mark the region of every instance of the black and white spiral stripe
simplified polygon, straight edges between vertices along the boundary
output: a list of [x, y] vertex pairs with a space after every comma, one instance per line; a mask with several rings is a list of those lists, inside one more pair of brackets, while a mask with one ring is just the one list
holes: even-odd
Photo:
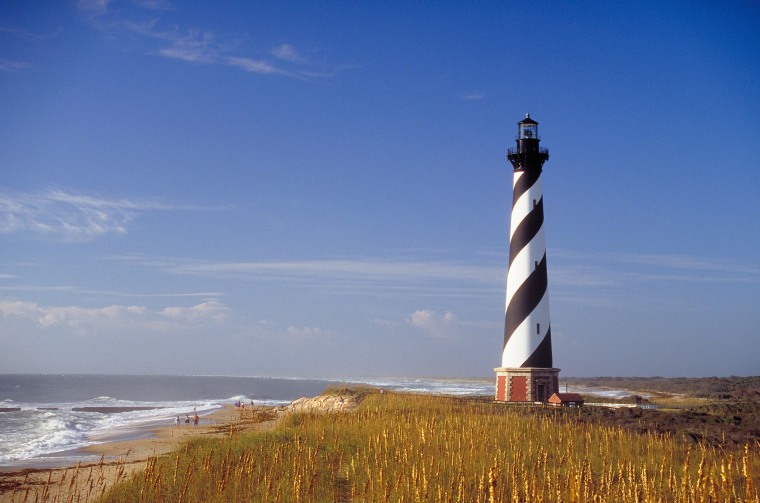
[[552, 368], [551, 330], [549, 316], [548, 285], [543, 225], [544, 217], [540, 164], [536, 169], [515, 170], [513, 182], [513, 200], [510, 230], [510, 251], [507, 281], [504, 345], [501, 367], [514, 368], [536, 367], [541, 368]]

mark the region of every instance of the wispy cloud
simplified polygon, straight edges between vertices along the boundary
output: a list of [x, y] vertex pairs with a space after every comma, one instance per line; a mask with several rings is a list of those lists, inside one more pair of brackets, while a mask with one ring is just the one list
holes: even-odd
[[69, 241], [85, 241], [107, 234], [123, 234], [127, 232], [128, 226], [137, 216], [149, 211], [164, 211], [191, 208], [171, 205], [157, 200], [139, 199], [111, 199], [54, 189], [36, 193], [26, 193], [0, 189], [0, 233], [28, 232], [52, 236]]
[[485, 95], [481, 93], [468, 93], [461, 96], [462, 99], [467, 101], [471, 101], [484, 99]]
[[462, 326], [456, 318], [454, 314], [450, 312], [441, 313], [427, 309], [421, 309], [414, 312], [410, 315], [408, 320], [410, 325], [437, 339], [456, 339], [462, 334]]
[[0, 291], [13, 292], [73, 292], [77, 290], [75, 287], [69, 286], [39, 286], [17, 285], [0, 285]]
[[163, 0], [132, 0], [134, 4], [142, 8], [153, 10], [171, 10], [172, 6], [170, 2]]
[[222, 262], [166, 257], [116, 256], [111, 259], [126, 261], [176, 274], [215, 278], [258, 279], [280, 279], [287, 277], [343, 284], [348, 282], [357, 287], [356, 282], [371, 282], [375, 284], [386, 282], [397, 282], [434, 281], [467, 283], [483, 283], [495, 285], [504, 283], [499, 265], [478, 265], [449, 262], [416, 260], [385, 260], [364, 258], [332, 260]]
[[212, 31], [195, 28], [188, 29], [177, 26], [167, 27], [158, 17], [146, 21], [138, 22], [129, 20], [115, 21], [106, 24], [99, 20], [97, 25], [114, 36], [121, 28], [155, 43], [147, 52], [153, 55], [199, 64], [229, 66], [237, 68], [245, 72], [263, 75], [278, 75], [303, 80], [323, 79], [332, 75], [336, 71], [323, 64], [312, 61], [290, 44], [282, 44], [264, 51], [262, 55], [253, 56], [241, 53], [242, 40], [221, 36]]
[[568, 250], [552, 250], [550, 254], [549, 279], [551, 300], [565, 304], [589, 306], [607, 309], [618, 309], [622, 306], [634, 306], [638, 309], [680, 305], [693, 296], [721, 298], [740, 291], [751, 294], [760, 286], [760, 267], [754, 263], [718, 258], [711, 258], [681, 255], [610, 253], [579, 252]]
[[28, 41], [45, 40], [57, 37], [62, 33], [62, 28], [59, 26], [55, 31], [47, 33], [36, 33], [12, 26], [0, 26], [0, 33], [5, 33]]
[[77, 7], [81, 13], [87, 17], [93, 17], [105, 15], [111, 0], [78, 0]]
[[266, 60], [258, 60], [245, 57], [226, 57], [226, 63], [231, 66], [237, 67], [249, 73], [268, 74], [286, 74], [286, 72], [272, 64], [272, 63]]
[[190, 62], [237, 67], [245, 72], [266, 75], [281, 75], [301, 79], [308, 79], [327, 76], [327, 73], [315, 70], [309, 62], [298, 54], [292, 46], [286, 44], [275, 48], [270, 51], [274, 59], [260, 58], [230, 54], [237, 43], [221, 43], [213, 33], [208, 31], [192, 30], [182, 33], [175, 31], [153, 31], [144, 27], [136, 31], [146, 36], [164, 41], [169, 46], [158, 49], [156, 53], [161, 56]]
[[189, 307], [167, 307], [160, 311], [160, 315], [173, 320], [178, 320], [182, 322], [194, 322], [206, 319], [221, 322], [225, 321], [227, 312], [227, 308], [222, 304], [215, 300], [209, 300], [200, 304]]
[[[435, 295], [439, 297], [478, 297], [489, 296], [504, 288], [505, 282], [506, 257], [494, 256], [480, 262], [470, 263], [451, 261], [364, 258], [292, 261], [258, 261], [226, 262], [170, 257], [118, 256], [110, 259], [124, 261], [174, 274], [219, 279], [231, 279], [247, 281], [291, 281], [356, 294], [382, 295], [386, 294], [416, 296]], [[760, 282], [760, 275], [754, 266], [725, 263], [704, 259], [661, 256], [651, 260], [644, 256], [613, 257], [603, 261], [597, 256], [559, 252], [550, 264], [550, 282], [552, 286], [561, 288], [563, 296], [570, 298], [582, 292], [606, 292], [612, 289], [623, 290], [632, 286], [656, 282], [681, 284], [690, 282], [711, 283], [744, 282]]]
[[288, 44], [283, 44], [276, 47], [271, 50], [272, 55], [281, 60], [300, 63], [307, 62], [306, 58], [299, 54], [294, 47]]
[[333, 334], [329, 331], [318, 327], [302, 327], [288, 326], [286, 332], [288, 335], [299, 338], [317, 338], [322, 339]]
[[220, 58], [220, 49], [215, 41], [213, 33], [193, 30], [185, 34], [179, 36], [172, 32], [166, 33], [161, 33], [159, 38], [168, 42], [169, 46], [158, 50], [158, 54], [165, 57], [183, 60], [188, 62], [207, 63], [217, 63]]
[[553, 250], [551, 254], [560, 280], [565, 283], [592, 286], [602, 286], [634, 281], [639, 282], [669, 281], [674, 282], [723, 282], [753, 283], [760, 282], [760, 266], [755, 263], [749, 263], [717, 258], [708, 258], [685, 255], [602, 253], [582, 253], [566, 250]]
[[[99, 299], [116, 298], [133, 299], [165, 299], [173, 298], [177, 299], [188, 298], [217, 299], [227, 295], [220, 292], [174, 292], [154, 293], [126, 292], [107, 290], [97, 290], [71, 286], [57, 286], [53, 285], [41, 286], [35, 286], [12, 284], [0, 284], [0, 292], [6, 292], [12, 295], [31, 293], [65, 293], [69, 297], [76, 295], [81, 296], [96, 297]], [[19, 279], [19, 275], [4, 274], [0, 274], [0, 280]]]
[[[11, 36], [26, 41], [25, 45], [30, 45], [27, 43], [32, 43], [57, 37], [63, 31], [59, 26], [54, 32], [46, 33], [36, 33], [12, 26], [0, 26], [0, 34], [7, 34]], [[15, 73], [34, 68], [35, 65], [27, 61], [16, 59], [11, 59], [4, 57], [0, 57], [0, 73]]]
[[13, 73], [31, 68], [32, 66], [31, 64], [23, 61], [12, 61], [0, 58], [0, 72]]
[[78, 306], [42, 306], [36, 303], [12, 300], [0, 301], [0, 317], [24, 319], [42, 327], [63, 327], [90, 332], [94, 329], [117, 328], [125, 324], [164, 329], [181, 326], [191, 326], [200, 323], [223, 323], [226, 319], [227, 307], [215, 300], [209, 300], [190, 307], [169, 306], [155, 312], [143, 306], [127, 305], [114, 305], [98, 308], [86, 308]]
[[83, 294], [129, 298], [142, 298], [146, 299], [151, 298], [183, 298], [194, 297], [213, 298], [224, 297], [225, 294], [218, 292], [191, 292], [147, 293], [132, 293], [112, 291], [94, 290], [80, 290]]
[[741, 264], [721, 259], [709, 259], [685, 255], [667, 255], [649, 254], [641, 255], [621, 254], [607, 255], [608, 260], [618, 262], [643, 266], [686, 271], [706, 271], [714, 273], [734, 273], [756, 275], [760, 275], [760, 266], [751, 264]]

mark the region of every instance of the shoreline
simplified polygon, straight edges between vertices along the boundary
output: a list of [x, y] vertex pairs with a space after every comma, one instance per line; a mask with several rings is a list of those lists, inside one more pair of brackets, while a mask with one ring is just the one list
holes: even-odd
[[87, 500], [100, 496], [112, 485], [144, 467], [150, 458], [169, 453], [194, 436], [206, 435], [219, 436], [226, 427], [242, 419], [247, 411], [237, 410], [231, 405], [226, 405], [202, 417], [199, 425], [168, 425], [154, 421], [123, 431], [99, 436], [98, 443], [68, 451], [61, 451], [58, 455], [25, 460], [0, 467], [0, 503], [51, 499], [65, 500], [69, 493], [87, 494]]
[[56, 466], [29, 468], [0, 467], [0, 503], [13, 503], [25, 501], [67, 501], [72, 497], [79, 501], [86, 502], [99, 497], [114, 484], [128, 479], [136, 472], [147, 466], [150, 460], [173, 451], [193, 437], [204, 435], [218, 438], [245, 431], [267, 431], [274, 427], [283, 415], [292, 412], [319, 412], [323, 413], [350, 412], [358, 407], [361, 396], [321, 395], [316, 397], [296, 399], [287, 406], [259, 406], [252, 408], [237, 409], [230, 404], [204, 417], [204, 421], [197, 426], [154, 426], [147, 425], [139, 430], [141, 438], [115, 439], [92, 445], [79, 450], [79, 462], [63, 462]]
[[[100, 457], [99, 448], [108, 444], [146, 440], [159, 436], [162, 430], [175, 430], [174, 415], [164, 417], [141, 420], [125, 425], [116, 426], [108, 430], [92, 434], [84, 445], [76, 446], [34, 457], [6, 462], [0, 465], [0, 474], [11, 471], [18, 471], [26, 469], [41, 469], [62, 468], [73, 466], [80, 462], [84, 463], [91, 462], [94, 456]], [[220, 419], [226, 419], [225, 409], [232, 406], [222, 405], [213, 410], [199, 413], [200, 420], [199, 427], [214, 424], [218, 424]], [[186, 429], [183, 422], [179, 429]], [[108, 407], [110, 412], [117, 408]], [[133, 406], [129, 410], [136, 410]]]

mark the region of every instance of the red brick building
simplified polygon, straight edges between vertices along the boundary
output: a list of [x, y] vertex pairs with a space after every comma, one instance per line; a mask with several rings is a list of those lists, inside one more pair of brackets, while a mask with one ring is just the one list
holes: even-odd
[[554, 406], [578, 407], [583, 405], [584, 403], [583, 397], [579, 394], [575, 393], [555, 393], [549, 398], [548, 403]]

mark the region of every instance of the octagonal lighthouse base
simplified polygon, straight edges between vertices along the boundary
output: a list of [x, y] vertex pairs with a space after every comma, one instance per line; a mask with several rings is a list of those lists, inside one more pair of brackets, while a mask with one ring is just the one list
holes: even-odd
[[546, 403], [553, 393], [559, 392], [558, 375], [561, 369], [555, 368], [502, 368], [494, 368], [496, 375], [496, 387], [495, 400], [502, 402], [537, 402]]

